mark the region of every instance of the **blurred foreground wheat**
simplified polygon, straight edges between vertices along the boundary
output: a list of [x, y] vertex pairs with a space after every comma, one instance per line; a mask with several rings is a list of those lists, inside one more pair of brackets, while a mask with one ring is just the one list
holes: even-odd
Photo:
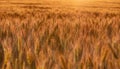
[[55, 10], [57, 11], [52, 11], [45, 9], [47, 10], [33, 10], [21, 12], [12, 12], [8, 11], [0, 13], [0, 66], [1, 64], [3, 69], [119, 69], [120, 67], [120, 14], [116, 13], [89, 12], [85, 11], [81, 12], [77, 11], [68, 11], [60, 10], [62, 11]]

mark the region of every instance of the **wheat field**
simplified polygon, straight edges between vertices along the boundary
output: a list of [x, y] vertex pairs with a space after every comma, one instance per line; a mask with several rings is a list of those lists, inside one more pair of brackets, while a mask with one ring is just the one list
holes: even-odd
[[85, 2], [73, 3], [72, 1], [68, 3], [68, 2], [51, 1], [51, 2], [46, 1], [46, 2], [33, 3], [17, 2], [8, 2], [4, 1], [0, 2], [0, 69], [120, 69], [120, 2], [119, 0], [113, 1], [105, 0], [107, 1]]

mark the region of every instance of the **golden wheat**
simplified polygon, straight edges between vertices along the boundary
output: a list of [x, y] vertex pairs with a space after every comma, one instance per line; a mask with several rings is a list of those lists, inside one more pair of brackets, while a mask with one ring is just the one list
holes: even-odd
[[[57, 8], [33, 6], [24, 6], [14, 7], [7, 11], [3, 8], [0, 9], [4, 11], [5, 12], [0, 12], [0, 64], [0, 68], [7, 69], [114, 69], [119, 69], [120, 67], [120, 17], [119, 10], [112, 12], [114, 11], [107, 11], [103, 9], [104, 11], [95, 10], [89, 11], [89, 10], [93, 8], [89, 8], [82, 10], [79, 8], [63, 8], [57, 7]], [[20, 9], [22, 10], [17, 10]]]

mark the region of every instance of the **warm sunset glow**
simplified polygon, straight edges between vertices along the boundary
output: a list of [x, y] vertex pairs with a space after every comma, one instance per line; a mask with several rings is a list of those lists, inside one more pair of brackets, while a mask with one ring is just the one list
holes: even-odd
[[119, 69], [120, 67], [120, 0], [0, 0], [0, 69]]

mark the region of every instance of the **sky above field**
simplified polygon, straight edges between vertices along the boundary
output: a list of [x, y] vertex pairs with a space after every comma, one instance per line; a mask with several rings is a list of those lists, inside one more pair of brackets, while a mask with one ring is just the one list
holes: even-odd
[[97, 3], [95, 2], [99, 3], [101, 2], [108, 3], [112, 3], [110, 2], [118, 3], [119, 2], [120, 4], [120, 0], [0, 0], [0, 2], [5, 2], [12, 3], [10, 2], [21, 3], [47, 3], [47, 2], [54, 5], [56, 3], [60, 4], [58, 3], [62, 4], [66, 4], [65, 5], [69, 4], [72, 5], [70, 4], [77, 5], [85, 5], [92, 4], [92, 5]]
[[50, 1], [48, 2], [53, 1], [66, 1], [70, 2], [68, 1], [76, 2], [80, 2], [93, 1], [120, 1], [118, 0], [0, 0], [1, 1], [11, 1], [24, 2], [24, 1], [31, 2], [35, 2], [46, 1]]
[[0, 0], [0, 2], [22, 2], [26, 3], [29, 2], [34, 3], [38, 2], [36, 3], [44, 1], [51, 2], [55, 1], [58, 2], [64, 2], [69, 3], [69, 2], [73, 3], [77, 3], [88, 2], [100, 1], [104, 1], [115, 2], [120, 2], [120, 0]]

